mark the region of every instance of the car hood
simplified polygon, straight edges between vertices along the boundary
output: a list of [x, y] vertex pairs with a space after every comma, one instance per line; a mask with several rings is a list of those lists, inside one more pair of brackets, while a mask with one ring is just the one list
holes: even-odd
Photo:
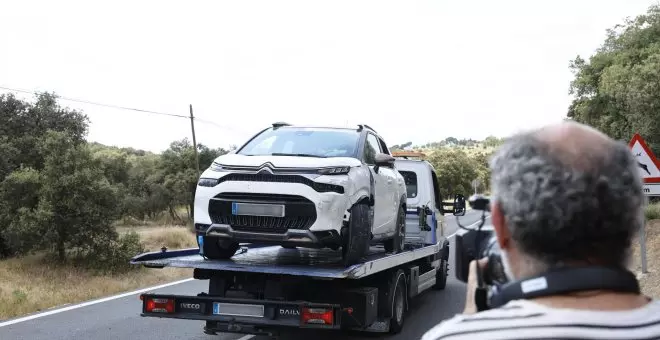
[[322, 158], [310, 157], [288, 156], [272, 156], [268, 155], [262, 156], [248, 156], [237, 154], [227, 154], [219, 157], [214, 160], [215, 163], [228, 166], [239, 166], [258, 167], [266, 163], [271, 163], [274, 167], [285, 168], [314, 168], [340, 166], [358, 166], [362, 163], [355, 158], [349, 157], [334, 157]]

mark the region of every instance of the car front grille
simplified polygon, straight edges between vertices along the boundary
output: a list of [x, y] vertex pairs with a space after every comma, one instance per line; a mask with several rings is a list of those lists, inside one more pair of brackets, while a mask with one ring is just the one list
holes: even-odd
[[271, 174], [260, 174], [238, 173], [231, 173], [219, 179], [218, 183], [233, 181], [262, 182], [297, 183], [307, 185], [316, 191], [321, 193], [332, 192], [343, 194], [345, 190], [343, 186], [324, 183], [318, 183], [306, 177], [299, 175]]
[[[270, 233], [283, 233], [290, 229], [294, 229], [305, 230], [309, 229], [316, 219], [316, 209], [313, 202], [301, 196], [290, 195], [270, 194], [240, 193], [222, 193], [215, 196], [209, 203], [209, 214], [213, 223], [222, 224], [227, 224], [237, 231], [263, 232]], [[232, 215], [232, 202], [271, 204], [283, 204], [285, 207], [285, 217]]]

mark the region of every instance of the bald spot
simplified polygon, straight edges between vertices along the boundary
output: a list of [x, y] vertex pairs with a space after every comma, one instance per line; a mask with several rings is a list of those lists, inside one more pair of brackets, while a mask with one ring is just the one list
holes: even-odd
[[615, 141], [610, 138], [601, 132], [587, 125], [580, 124], [575, 122], [562, 122], [562, 123], [546, 126], [531, 133], [532, 136], [547, 147], [548, 152], [563, 164], [575, 170], [587, 171], [592, 170], [605, 160], [608, 157], [610, 148], [614, 146]]

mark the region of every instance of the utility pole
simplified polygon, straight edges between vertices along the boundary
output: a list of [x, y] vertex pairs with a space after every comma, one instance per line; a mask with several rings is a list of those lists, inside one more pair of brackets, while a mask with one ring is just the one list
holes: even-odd
[[[195, 156], [196, 169], [197, 177], [194, 182], [197, 182], [201, 176], [200, 171], [199, 156], [197, 148], [196, 138], [194, 124], [194, 118], [192, 104], [189, 104], [190, 119], [191, 125], [193, 143], [193, 147]], [[190, 204], [190, 213], [189, 217], [194, 219], [194, 199], [196, 192], [196, 185], [193, 190], [191, 199]]]
[[190, 115], [191, 127], [192, 133], [193, 145], [195, 157], [197, 176], [198, 180], [201, 175], [200, 170], [199, 160], [199, 156], [197, 148], [196, 138], [195, 131], [194, 122], [193, 109], [191, 104], [189, 105]]

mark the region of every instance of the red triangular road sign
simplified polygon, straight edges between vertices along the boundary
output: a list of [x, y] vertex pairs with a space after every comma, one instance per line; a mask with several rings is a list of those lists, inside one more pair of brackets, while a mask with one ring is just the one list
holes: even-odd
[[639, 169], [645, 183], [660, 183], [660, 163], [643, 139], [639, 134], [635, 134], [628, 145], [639, 163]]

